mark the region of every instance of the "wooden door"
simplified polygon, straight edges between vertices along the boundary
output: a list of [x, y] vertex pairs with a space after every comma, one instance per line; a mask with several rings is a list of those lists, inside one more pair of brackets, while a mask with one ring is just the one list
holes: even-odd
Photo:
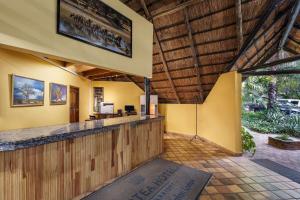
[[79, 88], [70, 86], [70, 123], [79, 122]]

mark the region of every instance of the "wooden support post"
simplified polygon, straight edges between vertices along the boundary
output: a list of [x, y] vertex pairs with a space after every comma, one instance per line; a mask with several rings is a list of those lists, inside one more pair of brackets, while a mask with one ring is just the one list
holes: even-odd
[[146, 110], [145, 108], [146, 112], [146, 115], [150, 115], [150, 81], [149, 79], [145, 77], [144, 79], [145, 95], [145, 102]]

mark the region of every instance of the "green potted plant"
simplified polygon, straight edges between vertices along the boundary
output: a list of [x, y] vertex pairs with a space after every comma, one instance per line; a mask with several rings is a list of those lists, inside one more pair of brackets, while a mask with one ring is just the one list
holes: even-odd
[[255, 144], [253, 136], [244, 128], [242, 127], [241, 131], [242, 141], [242, 146], [244, 154], [246, 152], [251, 153], [251, 154], [253, 157], [256, 151], [256, 144]]

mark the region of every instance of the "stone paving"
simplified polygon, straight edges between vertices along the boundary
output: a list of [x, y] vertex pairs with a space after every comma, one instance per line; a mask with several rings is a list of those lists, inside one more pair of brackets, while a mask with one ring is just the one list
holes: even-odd
[[253, 158], [256, 159], [269, 159], [285, 166], [291, 168], [300, 172], [300, 150], [284, 150], [273, 147], [267, 144], [268, 142], [268, 137], [271, 136], [275, 136], [271, 134], [262, 134], [247, 130], [251, 133], [250, 134], [254, 136], [254, 138], [257, 148], [257, 150]]
[[250, 199], [300, 199], [300, 185], [278, 174], [252, 162], [246, 157], [232, 157], [216, 147], [208, 143], [202, 141], [190, 142], [187, 138], [177, 135], [165, 134], [165, 152], [162, 156], [163, 158], [192, 167], [199, 170], [213, 173], [213, 176], [209, 184], [207, 185], [198, 200], [231, 200], [242, 199], [246, 200]]

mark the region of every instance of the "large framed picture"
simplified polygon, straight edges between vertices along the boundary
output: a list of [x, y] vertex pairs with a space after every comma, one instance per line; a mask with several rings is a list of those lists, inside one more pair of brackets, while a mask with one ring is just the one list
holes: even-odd
[[67, 86], [65, 85], [58, 84], [54, 83], [50, 83], [50, 105], [63, 105], [67, 104]]
[[44, 105], [44, 87], [45, 89], [44, 81], [42, 81], [30, 78], [14, 75], [12, 75], [12, 100], [11, 104], [13, 107], [36, 106], [40, 106]]
[[57, 33], [107, 50], [132, 58], [132, 21], [100, 0], [58, 0]]

